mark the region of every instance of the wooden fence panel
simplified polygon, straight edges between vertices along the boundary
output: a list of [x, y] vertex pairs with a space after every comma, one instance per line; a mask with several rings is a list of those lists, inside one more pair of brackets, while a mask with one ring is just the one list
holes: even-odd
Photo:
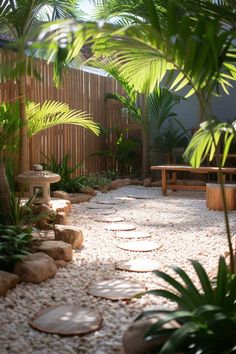
[[[96, 155], [94, 154], [98, 151], [112, 149], [116, 140], [116, 135], [112, 128], [119, 125], [121, 130], [128, 127], [131, 128], [140, 129], [140, 127], [122, 118], [121, 107], [120, 103], [114, 100], [105, 100], [106, 93], [122, 93], [122, 89], [114, 79], [80, 70], [70, 68], [64, 70], [63, 81], [59, 89], [55, 88], [53, 84], [53, 72], [52, 65], [48, 65], [44, 60], [34, 59], [34, 63], [42, 77], [41, 81], [37, 80], [32, 77], [27, 77], [27, 98], [36, 102], [42, 103], [46, 100], [54, 100], [67, 103], [71, 108], [85, 111], [91, 115], [95, 121], [110, 132], [107, 136], [101, 135], [98, 137], [89, 131], [81, 127], [73, 125], [61, 125], [46, 130], [33, 136], [30, 142], [30, 165], [41, 162], [45, 162], [43, 155], [49, 156], [54, 156], [59, 163], [68, 152], [71, 156], [71, 166], [81, 162], [84, 168], [78, 169], [77, 174], [84, 172], [90, 173], [99, 172], [109, 169], [115, 169], [115, 160]], [[0, 102], [8, 102], [17, 98], [17, 90], [16, 83], [12, 81], [8, 81], [0, 83]], [[0, 64], [14, 60], [15, 53], [8, 52], [0, 49]]]

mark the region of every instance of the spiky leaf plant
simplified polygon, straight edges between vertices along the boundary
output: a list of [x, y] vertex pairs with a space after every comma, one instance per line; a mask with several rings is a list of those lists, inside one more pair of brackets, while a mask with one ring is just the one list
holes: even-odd
[[[150, 290], [147, 293], [163, 297], [177, 304], [177, 310], [160, 310], [144, 311], [137, 319], [148, 317], [154, 318], [161, 314], [161, 318], [149, 328], [145, 335], [145, 340], [153, 340], [165, 336], [166, 342], [156, 349], [155, 353], [166, 354], [171, 354], [180, 351], [195, 354], [205, 353], [212, 354], [224, 354], [235, 353], [236, 347], [236, 273], [232, 274], [227, 267], [224, 259], [222, 256], [219, 260], [218, 270], [215, 282], [212, 283], [204, 267], [197, 261], [191, 261], [193, 267], [197, 275], [197, 282], [200, 286], [196, 286], [189, 275], [183, 269], [179, 267], [174, 268], [175, 273], [180, 277], [180, 281], [164, 272], [160, 271], [154, 272], [167, 283], [172, 289], [162, 289]], [[175, 320], [181, 325], [177, 328], [163, 328], [163, 325]]]

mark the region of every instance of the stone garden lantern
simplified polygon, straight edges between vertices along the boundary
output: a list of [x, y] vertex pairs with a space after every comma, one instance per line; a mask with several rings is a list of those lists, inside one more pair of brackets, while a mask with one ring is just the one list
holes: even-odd
[[29, 185], [29, 196], [31, 197], [35, 195], [36, 193], [36, 197], [34, 203], [37, 204], [44, 204], [49, 205], [51, 200], [50, 195], [50, 183], [54, 183], [59, 181], [61, 179], [60, 175], [45, 170], [44, 171], [42, 166], [38, 164], [33, 166], [33, 170], [25, 172], [20, 174], [16, 177], [16, 181], [20, 183]]

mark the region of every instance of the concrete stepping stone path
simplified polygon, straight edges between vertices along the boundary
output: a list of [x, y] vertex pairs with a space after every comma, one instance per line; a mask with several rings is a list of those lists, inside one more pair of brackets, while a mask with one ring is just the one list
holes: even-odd
[[101, 215], [100, 217], [98, 216], [95, 218], [92, 219], [97, 222], [112, 223], [123, 222], [125, 219], [121, 217], [111, 216], [107, 215], [109, 216]]
[[122, 204], [125, 202], [121, 200], [120, 201], [116, 200], [112, 200], [108, 201], [110, 200], [105, 201], [95, 200], [96, 203], [103, 205], [117, 205]]
[[94, 217], [102, 215], [112, 215], [116, 213], [118, 211], [115, 209], [110, 209], [112, 210], [106, 209], [102, 210], [96, 209], [90, 209], [89, 211], [89, 215], [87, 216], [92, 217], [90, 216]]
[[146, 200], [151, 199], [155, 199], [158, 198], [153, 196], [149, 195], [151, 196], [137, 195], [128, 195], [128, 198], [137, 199], [145, 199]]
[[149, 233], [140, 231], [132, 230], [134, 231], [121, 231], [115, 233], [117, 234], [113, 235], [117, 238], [134, 239], [150, 238], [152, 236]]
[[97, 209], [99, 210], [104, 209], [108, 209], [108, 210], [113, 208], [113, 206], [111, 205], [105, 205], [94, 203], [95, 204], [90, 204], [86, 207], [89, 209]]
[[101, 328], [102, 318], [100, 314], [96, 311], [75, 305], [57, 305], [55, 306], [51, 306], [37, 313], [29, 322], [30, 326], [40, 331], [48, 333], [55, 334], [63, 336], [80, 335], [92, 332], [97, 330]]
[[160, 268], [160, 264], [157, 262], [152, 260], [141, 258], [135, 258], [137, 259], [132, 259], [116, 263], [116, 268], [120, 270], [124, 270], [134, 272], [150, 272], [156, 270]]
[[128, 241], [130, 242], [125, 242], [117, 244], [117, 247], [125, 250], [141, 252], [146, 252], [156, 250], [160, 248], [161, 248], [162, 245], [158, 243], [151, 241]]
[[87, 288], [87, 292], [91, 295], [111, 300], [126, 300], [130, 299], [134, 296], [139, 293], [146, 292], [147, 288], [139, 284], [124, 280], [113, 279], [109, 280], [99, 281], [92, 284]]
[[107, 230], [112, 231], [124, 231], [135, 230], [136, 228], [133, 224], [123, 223], [113, 223], [115, 224], [108, 225], [104, 228]]

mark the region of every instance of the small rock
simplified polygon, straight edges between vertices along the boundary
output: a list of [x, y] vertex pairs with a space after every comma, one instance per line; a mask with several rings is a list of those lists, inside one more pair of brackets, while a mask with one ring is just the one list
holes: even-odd
[[44, 253], [40, 252], [41, 253], [36, 253], [24, 256], [22, 260], [16, 263], [14, 270], [14, 273], [18, 275], [21, 281], [25, 282], [40, 283], [47, 280], [47, 279], [55, 276], [57, 272], [57, 267], [53, 259]]
[[73, 226], [69, 226], [55, 225], [55, 239], [58, 240], [63, 241], [71, 245], [73, 249], [77, 249], [81, 247], [83, 242], [83, 234], [79, 227]]
[[75, 194], [71, 194], [69, 197], [70, 200], [72, 204], [88, 202], [92, 197], [92, 195], [84, 193], [77, 193]]
[[3, 271], [0, 271], [0, 296], [2, 296], [6, 294], [8, 290], [9, 290], [13, 288], [19, 283], [20, 279], [17, 275]]
[[107, 185], [102, 185], [98, 187], [98, 191], [99, 190], [103, 193], [107, 193], [109, 191], [110, 185], [106, 184]]
[[80, 189], [81, 193], [89, 194], [93, 196], [96, 196], [97, 194], [97, 192], [91, 187], [86, 186], [82, 186]]
[[155, 181], [151, 183], [151, 187], [161, 187], [162, 185], [162, 180], [157, 180], [159, 181]]
[[56, 260], [71, 261], [73, 257], [72, 250], [72, 246], [67, 243], [60, 241], [48, 240], [50, 241], [44, 241], [38, 249], [39, 252], [43, 252], [45, 253], [53, 259]]
[[64, 212], [58, 212], [55, 217], [55, 224], [66, 225], [68, 224], [68, 218], [66, 213]]
[[63, 191], [55, 191], [53, 192], [52, 193], [52, 197], [61, 199], [65, 199], [69, 200], [70, 198], [69, 199], [69, 194], [67, 192]]
[[57, 266], [57, 268], [59, 268], [66, 267], [69, 263], [67, 261], [61, 260], [55, 260], [55, 262]]
[[117, 189], [124, 186], [130, 185], [130, 178], [127, 178], [123, 179], [117, 179], [111, 182], [110, 187], [111, 191], [113, 189]]
[[151, 178], [145, 178], [143, 181], [143, 186], [146, 187], [150, 187], [151, 185]]
[[130, 185], [142, 185], [142, 181], [136, 178], [132, 179], [130, 179]]
[[34, 208], [34, 214], [37, 215], [42, 213], [45, 214], [41, 219], [37, 221], [35, 225], [36, 227], [37, 228], [43, 230], [49, 229], [52, 224], [54, 211], [47, 205], [45, 204], [41, 204], [39, 205], [35, 205]]

